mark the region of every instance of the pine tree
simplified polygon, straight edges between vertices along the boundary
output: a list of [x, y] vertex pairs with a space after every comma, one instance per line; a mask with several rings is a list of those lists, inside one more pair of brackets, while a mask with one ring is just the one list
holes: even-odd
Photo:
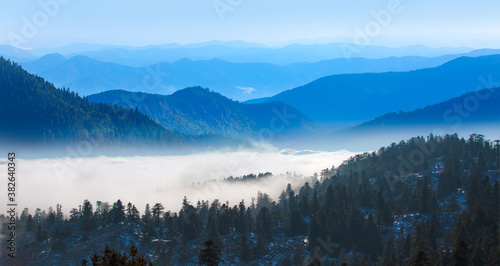
[[144, 223], [149, 223], [147, 222], [151, 221], [152, 217], [151, 213], [150, 206], [149, 204], [146, 204], [144, 215], [143, 214], [142, 219]]
[[252, 260], [251, 248], [249, 245], [247, 236], [244, 234], [243, 234], [240, 241], [240, 250], [239, 255], [241, 262], [247, 262]]
[[51, 249], [54, 251], [59, 251], [65, 253], [66, 253], [67, 249], [65, 242], [61, 239], [58, 239], [51, 243]]
[[423, 250], [422, 250], [418, 252], [412, 265], [413, 266], [432, 266], [432, 264], [429, 260], [427, 256]]
[[82, 218], [83, 220], [87, 220], [91, 218], [92, 218], [93, 212], [93, 207], [91, 203], [87, 200], [85, 200], [83, 206], [82, 214]]
[[432, 191], [430, 189], [430, 181], [428, 177], [425, 177], [421, 182], [419, 191], [418, 202], [418, 211], [422, 213], [431, 213], [432, 209], [431, 196]]
[[113, 204], [113, 207], [111, 211], [112, 215], [112, 219], [114, 224], [117, 224], [121, 222], [125, 219], [125, 214], [124, 210], [125, 208], [122, 203], [121, 200], [118, 200], [117, 202]]
[[372, 253], [371, 254], [369, 258], [369, 260], [374, 264], [372, 265], [377, 265], [377, 263], [380, 257], [378, 253], [376, 251]]
[[127, 219], [127, 220], [131, 221], [135, 221], [139, 220], [139, 213], [136, 207], [136, 206], [129, 202], [127, 205], [126, 215]]
[[306, 195], [302, 195], [302, 197], [300, 203], [299, 202], [301, 213], [306, 216], [310, 214], [311, 210], [309, 200], [307, 196]]
[[184, 237], [183, 236], [182, 241], [180, 246], [179, 257], [179, 262], [184, 263], [185, 263], [191, 260], [191, 256], [189, 248]]
[[305, 259], [304, 254], [304, 250], [301, 246], [297, 246], [295, 249], [293, 256], [292, 263], [295, 265], [301, 265], [303, 264]]
[[318, 198], [316, 189], [314, 189], [313, 192], [313, 196], [311, 202], [311, 213], [316, 213], [318, 212], [320, 208], [320, 204]]
[[161, 203], [157, 203], [153, 206], [152, 211], [152, 217], [155, 224], [157, 226], [160, 224], [161, 216], [163, 212], [164, 208], [164, 207]]
[[252, 253], [254, 257], [254, 259], [258, 259], [266, 254], [267, 254], [267, 250], [266, 245], [262, 237], [260, 235], [256, 244], [253, 249]]
[[298, 211], [293, 211], [291, 214], [290, 220], [288, 228], [288, 232], [290, 236], [294, 236], [298, 235], [303, 234], [305, 233], [306, 225], [299, 213]]
[[453, 252], [454, 265], [459, 266], [465, 266], [469, 265], [470, 250], [469, 249], [467, 244], [462, 240], [463, 241], [460, 241], [458, 245]]
[[292, 263], [292, 259], [290, 253], [286, 253], [283, 258], [281, 262], [281, 266], [290, 266], [294, 265]]
[[[105, 250], [95, 254], [91, 257], [92, 265], [96, 266], [113, 265], [117, 265], [143, 266], [152, 265], [150, 261], [147, 260], [143, 257], [139, 257], [137, 248], [135, 246], [131, 246], [130, 251], [128, 256], [126, 253], [121, 254], [121, 253], [111, 249], [106, 245]], [[82, 265], [86, 265], [86, 261], [85, 259]]]
[[312, 251], [317, 247], [319, 247], [318, 239], [322, 236], [323, 236], [323, 231], [319, 223], [318, 219], [316, 215], [313, 215], [310, 222], [309, 226], [308, 243], [308, 248], [311, 252]]
[[475, 250], [473, 256], [471, 260], [472, 265], [476, 266], [483, 265], [484, 265], [483, 255], [484, 257], [484, 255], [480, 246], [478, 246]]
[[29, 214], [27, 219], [26, 222], [26, 228], [27, 232], [29, 232], [33, 231], [35, 224], [34, 220], [33, 219], [31, 214]]
[[392, 225], [393, 221], [393, 220], [389, 204], [388, 205], [383, 197], [382, 192], [383, 191], [379, 191], [377, 198], [376, 208], [377, 214], [377, 223], [382, 226], [388, 226]]
[[40, 224], [39, 224], [37, 229], [36, 238], [37, 241], [44, 241], [48, 239], [49, 237], [49, 235], [47, 231], [46, 230], [42, 230], [42, 228]]
[[205, 240], [204, 246], [200, 251], [199, 255], [198, 256], [198, 264], [202, 265], [206, 265], [210, 266], [219, 265], [219, 263], [224, 263], [224, 262], [221, 258], [221, 252], [220, 250], [210, 238], [206, 241]]
[[383, 250], [382, 259], [381, 258], [382, 265], [389, 264], [387, 263], [392, 260], [393, 264], [396, 257], [396, 253], [394, 245], [394, 237], [391, 233], [386, 239]]
[[382, 251], [383, 244], [379, 229], [375, 223], [373, 216], [370, 214], [368, 217], [366, 224], [365, 234], [364, 245], [364, 251], [369, 254], [369, 253], [374, 252], [381, 253]]
[[309, 266], [320, 266], [322, 265], [320, 260], [319, 259], [315, 257], [309, 264], [306, 265]]
[[405, 259], [410, 257], [410, 253], [412, 249], [412, 240], [411, 242], [412, 237], [411, 234], [407, 234], [406, 238], [405, 238], [402, 246], [401, 255], [400, 261], [406, 260]]
[[438, 179], [438, 195], [441, 197], [445, 196], [455, 191], [458, 186], [460, 176], [459, 178], [458, 171], [456, 161], [452, 154], [448, 154], [445, 164], [444, 170], [441, 174]]
[[237, 212], [238, 210], [236, 228], [237, 229], [239, 233], [244, 234], [248, 232], [249, 232], [249, 226], [247, 222], [246, 215], [246, 209], [244, 201], [241, 201], [238, 207]]
[[256, 232], [262, 235], [263, 239], [267, 241], [272, 241], [273, 239], [272, 224], [272, 219], [271, 215], [266, 207], [262, 207], [259, 212], [256, 218]]
[[217, 223], [215, 218], [210, 214], [208, 221], [207, 228], [207, 234], [210, 240], [214, 242], [216, 245], [220, 245], [221, 244], [221, 240], [219, 232], [217, 227]]

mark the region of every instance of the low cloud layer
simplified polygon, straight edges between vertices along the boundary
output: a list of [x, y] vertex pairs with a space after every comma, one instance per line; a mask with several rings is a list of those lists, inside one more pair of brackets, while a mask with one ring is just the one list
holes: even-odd
[[[46, 159], [26, 160], [18, 159], [18, 195], [19, 211], [28, 206], [32, 214], [37, 207], [44, 210], [62, 203], [64, 213], [68, 216], [70, 208], [77, 208], [87, 198], [94, 206], [96, 201], [113, 203], [120, 198], [124, 203], [133, 202], [142, 214], [145, 204], [163, 203], [167, 210], [178, 211], [184, 195], [194, 204], [198, 200], [212, 200], [216, 198], [223, 202], [229, 201], [232, 206], [243, 199], [247, 202], [260, 191], [269, 194], [275, 201], [288, 182], [299, 187], [304, 180], [296, 179], [292, 182], [284, 173], [290, 173], [307, 177], [333, 165], [337, 166], [355, 153], [343, 150], [335, 152], [316, 152], [312, 151], [298, 152], [289, 150], [281, 152], [275, 150], [262, 152], [249, 151], [206, 153], [178, 156], [146, 157], [111, 157]], [[221, 182], [198, 185], [194, 190], [190, 184], [212, 180], [218, 180], [231, 176], [240, 176], [252, 173], [257, 174], [271, 171], [276, 177], [272, 179], [258, 182], [229, 184]], [[4, 160], [0, 166], [2, 172], [6, 172]], [[3, 180], [2, 187], [6, 187], [7, 183]]]

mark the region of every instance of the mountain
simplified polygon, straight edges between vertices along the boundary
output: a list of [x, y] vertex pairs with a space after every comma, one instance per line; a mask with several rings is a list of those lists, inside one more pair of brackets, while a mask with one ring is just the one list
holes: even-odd
[[[36, 47], [29, 50], [23, 50], [7, 45], [0, 45], [0, 54], [7, 58], [15, 59], [22, 62], [51, 53], [59, 53], [69, 58], [78, 55], [84, 55], [100, 61], [140, 67], [166, 62], [172, 63], [181, 59], [202, 60], [219, 59], [234, 63], [244, 63], [253, 62], [257, 63], [288, 64], [302, 62], [313, 62], [331, 59], [340, 59], [361, 57], [374, 59], [395, 56], [400, 57], [411, 56], [434, 57], [450, 54], [466, 53], [474, 49], [463, 47], [442, 47], [438, 48], [419, 45], [415, 45], [400, 47], [388, 47], [384, 46], [352, 44], [337, 41], [318, 44], [311, 43], [307, 44], [293, 43], [277, 46], [270, 46], [263, 44], [240, 41], [209, 41], [204, 43], [181, 44], [175, 43], [141, 46], [137, 47], [131, 46], [108, 45], [88, 43], [74, 43], [60, 47]], [[11, 53], [15, 50], [15, 54]]]
[[162, 49], [166, 49], [183, 47], [188, 48], [201, 48], [201, 47], [218, 45], [223, 46], [238, 48], [263, 47], [269, 47], [263, 44], [254, 43], [250, 43], [243, 41], [210, 41], [206, 42], [187, 44], [171, 43], [155, 45], [138, 46], [118, 45], [109, 45], [90, 43], [77, 42], [57, 47], [35, 47], [29, 50], [30, 54], [36, 56], [42, 56], [53, 53], [59, 53], [63, 55], [79, 55], [80, 53], [94, 51], [103, 51], [116, 49], [120, 49], [134, 51], [138, 51], [151, 48]]
[[151, 119], [135, 110], [104, 104], [90, 103], [87, 98], [82, 98], [77, 93], [62, 89], [58, 89], [42, 78], [28, 73], [15, 63], [0, 57], [0, 124], [1, 146], [21, 149], [36, 150], [40, 148], [54, 149], [68, 153], [70, 149], [75, 150], [84, 149], [78, 155], [83, 156], [114, 152], [148, 151], [150, 149], [167, 153], [198, 141], [204, 141], [203, 137], [197, 137], [172, 131], [164, 128]]
[[66, 58], [62, 55], [58, 53], [50, 53], [52, 54], [47, 54], [41, 57], [34, 61], [25, 63], [22, 63], [23, 68], [31, 72], [32, 73], [39, 73], [47, 69], [50, 69], [62, 64], [62, 63], [66, 61]]
[[321, 78], [310, 83], [278, 94], [262, 101], [268, 102], [273, 101], [282, 101], [295, 107], [314, 120], [328, 124], [334, 128], [346, 127], [372, 119], [383, 114], [400, 110], [408, 111], [437, 102], [446, 100], [477, 89], [497, 87], [498, 83], [496, 77], [500, 76], [500, 55], [492, 55], [476, 57], [460, 57], [438, 67], [404, 72], [371, 73], [334, 75]]
[[471, 92], [449, 100], [422, 108], [407, 112], [389, 113], [362, 124], [351, 129], [352, 130], [362, 130], [367, 129], [371, 130], [378, 129], [393, 129], [399, 127], [408, 127], [430, 125], [457, 127], [466, 124], [475, 124], [492, 123], [497, 126], [500, 126], [500, 88], [490, 88]]
[[[374, 59], [395, 56], [399, 57], [412, 56], [434, 57], [449, 54], [465, 53], [474, 50], [470, 48], [435, 48], [419, 45], [394, 48], [371, 45], [356, 45], [344, 43], [312, 44], [308, 45], [298, 44], [290, 44], [283, 47], [274, 47], [260, 46], [249, 44], [245, 45], [241, 42], [211, 42], [199, 45], [194, 44], [178, 46], [146, 46], [132, 49], [128, 47], [116, 47], [104, 50], [81, 52], [68, 55], [84, 55], [101, 61], [133, 66], [144, 66], [166, 62], [174, 62], [185, 58], [193, 60], [203, 60], [218, 59], [234, 63], [246, 63], [251, 62], [256, 63], [289, 64], [301, 62], [315, 62], [330, 59], [340, 58], [341, 59], [361, 57]], [[356, 53], [349, 53], [353, 49]]]
[[462, 135], [468, 135], [473, 132], [480, 131], [491, 137], [500, 136], [500, 92], [500, 88], [485, 89], [467, 93], [440, 103], [435, 104], [407, 112], [395, 112], [389, 113], [351, 128], [334, 133], [331, 138], [355, 141], [355, 139], [365, 139], [369, 136], [374, 139], [381, 138], [403, 138], [412, 134], [427, 135], [431, 133], [437, 134], [450, 133], [459, 133]]
[[273, 136], [280, 136], [311, 131], [316, 127], [313, 122], [296, 109], [283, 103], [244, 104], [227, 98], [218, 93], [199, 87], [190, 87], [176, 92], [169, 96], [154, 94], [116, 90], [108, 91], [88, 96], [89, 102], [106, 103], [128, 108], [136, 108], [166, 128], [192, 134], [218, 134], [235, 137], [258, 137], [262, 134], [272, 132]]
[[0, 44], [0, 56], [2, 56], [6, 58], [10, 58], [11, 60], [22, 61], [28, 61], [35, 60], [37, 57], [34, 55], [28, 50], [18, 48], [8, 45], [4, 45]]
[[[61, 61], [61, 55], [51, 54], [43, 57], [34, 62], [26, 63], [22, 63], [23, 67], [32, 72], [43, 77], [49, 81], [54, 83], [56, 87], [69, 87], [83, 95], [87, 95], [113, 89], [129, 88], [131, 86], [139, 86], [147, 72], [143, 69], [119, 65], [112, 63], [101, 62], [85, 56], [75, 56]], [[47, 61], [53, 63], [51, 67], [44, 67]], [[53, 59], [57, 57], [59, 61]]]
[[478, 90], [432, 105], [406, 112], [401, 111], [388, 113], [350, 128], [339, 130], [335, 132], [313, 138], [306, 138], [294, 141], [301, 144], [297, 148], [349, 149], [353, 150], [360, 149], [371, 149], [383, 145], [389, 145], [393, 140], [406, 138], [417, 135], [425, 136], [432, 133], [436, 135], [457, 133], [462, 136], [468, 136], [475, 132], [482, 132], [487, 138], [498, 138], [500, 134], [500, 87], [495, 88]]
[[[49, 54], [35, 61], [22, 63], [23, 67], [29, 71], [39, 75], [54, 83], [58, 87], [69, 87], [83, 95], [88, 95], [104, 91], [117, 89], [164, 94], [170, 94], [175, 91], [186, 87], [197, 86], [208, 87], [232, 99], [243, 101], [255, 98], [269, 97], [289, 89], [306, 84], [322, 77], [335, 74], [358, 73], [378, 73], [390, 71], [407, 71], [438, 66], [461, 55], [448, 55], [430, 58], [417, 56], [393, 57], [378, 59], [353, 58], [348, 61], [343, 58], [327, 60], [311, 63], [304, 62], [285, 65], [280, 65], [265, 63], [232, 63], [217, 59], [203, 61], [199, 60], [184, 59], [171, 63], [162, 63], [145, 67], [133, 67], [107, 62], [103, 62], [81, 55], [72, 57], [64, 61], [63, 55]], [[475, 51], [474, 55], [500, 53], [500, 49]]]

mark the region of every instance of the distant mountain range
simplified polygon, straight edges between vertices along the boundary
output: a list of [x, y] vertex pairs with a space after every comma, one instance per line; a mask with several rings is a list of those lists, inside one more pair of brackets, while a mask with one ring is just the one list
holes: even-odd
[[[495, 88], [478, 90], [435, 104], [430, 105], [407, 112], [391, 112], [349, 128], [342, 129], [335, 132], [317, 136], [313, 138], [296, 139], [297, 148], [324, 149], [340, 149], [363, 150], [376, 148], [382, 144], [389, 145], [396, 140], [405, 139], [412, 135], [427, 136], [431, 133], [437, 135], [457, 133], [464, 136], [474, 133], [480, 132], [493, 140], [500, 138], [500, 87]], [[285, 145], [289, 145], [294, 144], [290, 142]]]
[[[283, 65], [268, 63], [236, 63], [219, 59], [201, 60], [183, 59], [172, 63], [166, 62], [145, 67], [124, 65], [113, 62], [102, 62], [85, 55], [49, 54], [37, 59], [25, 61], [22, 66], [39, 76], [31, 75], [18, 65], [4, 59], [0, 59], [0, 123], [5, 126], [0, 129], [0, 144], [17, 142], [30, 146], [54, 146], [62, 148], [89, 140], [99, 139], [99, 145], [131, 151], [152, 147], [159, 150], [181, 147], [205, 147], [213, 145], [236, 145], [244, 143], [236, 139], [268, 139], [269, 135], [285, 147], [328, 149], [348, 148], [354, 143], [364, 150], [367, 146], [366, 141], [371, 141], [374, 147], [389, 144], [376, 141], [377, 135], [381, 139], [400, 139], [419, 134], [426, 135], [434, 129], [444, 129], [445, 133], [466, 132], [474, 125], [499, 134], [498, 89], [480, 92], [492, 92], [489, 96], [479, 101], [479, 105], [469, 117], [456, 113], [456, 105], [473, 104], [474, 94], [465, 94], [487, 88], [500, 87], [500, 50], [482, 49], [463, 54], [451, 54], [434, 57], [410, 56], [375, 59], [359, 58], [325, 60], [311, 63], [303, 62]], [[134, 51], [184, 49], [196, 51], [222, 46], [224, 51], [235, 49], [272, 49], [254, 44], [234, 42], [202, 44], [187, 46], [177, 44], [136, 48], [126, 47], [92, 46], [95, 53], [125, 49], [122, 59], [135, 55]], [[68, 53], [90, 48], [85, 44], [66, 47]], [[14, 52], [21, 58], [29, 58], [31, 52], [19, 49]], [[240, 100], [270, 95], [242, 103], [229, 98]], [[431, 51], [420, 46], [406, 51]], [[305, 48], [291, 45], [278, 49]], [[0, 54], [8, 48], [0, 45]], [[343, 129], [332, 135], [331, 131]], [[400, 132], [410, 131], [408, 136]], [[58, 89], [54, 86], [73, 89]], [[44, 77], [53, 84], [37, 76]]]
[[366, 130], [382, 130], [384, 129], [391, 130], [395, 128], [421, 126], [427, 125], [444, 127], [449, 128], [457, 128], [466, 124], [478, 124], [493, 123], [493, 125], [500, 126], [500, 87], [470, 92], [443, 102], [407, 112], [392, 112], [363, 123], [346, 131], [347, 132]]
[[477, 57], [460, 57], [437, 67], [405, 72], [395, 72], [333, 75], [322, 78], [303, 86], [280, 93], [270, 98], [255, 100], [249, 102], [261, 102], [282, 101], [295, 107], [314, 120], [321, 123], [328, 124], [333, 128], [342, 128], [369, 120], [387, 113], [400, 110], [408, 111], [437, 102], [446, 100], [477, 89], [497, 87], [500, 80], [500, 55], [492, 55]]
[[[0, 45], [0, 55], [7, 57], [15, 56], [17, 61], [25, 61], [51, 53], [61, 53], [69, 58], [78, 55], [84, 55], [100, 61], [132, 66], [146, 66], [166, 62], [174, 62], [182, 59], [201, 60], [218, 59], [235, 63], [259, 63], [288, 64], [302, 62], [315, 62], [329, 59], [362, 57], [367, 58], [382, 58], [394, 56], [399, 57], [412, 56], [435, 57], [450, 54], [460, 54], [470, 52], [472, 48], [461, 47], [457, 48], [445, 47], [436, 48], [419, 45], [415, 45], [396, 48], [372, 45], [356, 45], [345, 43], [309, 44], [300, 44], [292, 43], [285, 46], [273, 47], [255, 43], [249, 43], [242, 41], [210, 41], [210, 42], [180, 45], [176, 43], [144, 46], [140, 47], [76, 43], [61, 47], [51, 48], [38, 47], [30, 50], [23, 50], [6, 45]], [[345, 52], [355, 50], [356, 53]]]
[[121, 90], [112, 90], [89, 96], [89, 102], [106, 103], [128, 108], [137, 108], [141, 113], [145, 114], [168, 129], [194, 134], [217, 134], [234, 137], [250, 137], [258, 140], [259, 135], [272, 133], [274, 137], [312, 132], [316, 127], [313, 122], [299, 111], [288, 105], [278, 102], [255, 104], [243, 104], [229, 99], [219, 94], [200, 87], [191, 87], [176, 92], [168, 96], [135, 92], [129, 92]]
[[113, 106], [108, 104], [95, 104], [73, 92], [56, 88], [42, 78], [28, 73], [18, 65], [0, 57], [0, 125], [0, 143], [2, 147], [9, 147], [16, 150], [23, 149], [36, 150], [41, 147], [58, 150], [68, 153], [72, 150], [83, 150], [81, 156], [96, 155], [106, 152], [122, 154], [129, 152], [137, 153], [143, 151], [168, 153], [181, 148], [193, 147], [197, 144], [204, 145], [209, 145], [215, 141], [226, 141], [215, 136], [195, 136], [166, 129], [136, 110]]
[[391, 48], [383, 46], [366, 46], [362, 45], [356, 46], [358, 53], [352, 54], [345, 53], [346, 47], [353, 47], [349, 44], [339, 43], [304, 45], [298, 44], [292, 44], [282, 47], [261, 47], [236, 45], [227, 45], [223, 43], [209, 44], [211, 45], [170, 47], [167, 48], [155, 46], [142, 49], [129, 49], [120, 47], [101, 51], [91, 51], [78, 53], [95, 59], [101, 61], [133, 66], [145, 66], [165, 62], [173, 62], [187, 58], [193, 60], [203, 60], [218, 59], [234, 63], [246, 63], [250, 62], [257, 63], [288, 64], [302, 62], [314, 62], [329, 59], [353, 57], [373, 58], [383, 58], [393, 56], [417, 56], [432, 57], [444, 55], [470, 52], [473, 49], [467, 48], [433, 48], [419, 45], [396, 48]]
[[[194, 61], [190, 59], [184, 59], [171, 63], [162, 63], [146, 67], [133, 67], [107, 62], [101, 62], [86, 56], [80, 55], [72, 57], [68, 59], [60, 54], [49, 54], [34, 61], [21, 63], [23, 67], [29, 71], [39, 75], [54, 83], [58, 87], [69, 87], [83, 95], [88, 95], [110, 90], [120, 89], [130, 91], [138, 91], [161, 94], [170, 94], [177, 90], [193, 86], [199, 86], [208, 87], [232, 99], [243, 101], [249, 99], [273, 96], [283, 91], [303, 85], [322, 77], [335, 74], [358, 73], [379, 73], [391, 71], [406, 71], [438, 66], [448, 61], [461, 56], [462, 54], [440, 56], [432, 58], [415, 56], [393, 57], [378, 59], [353, 58], [348, 61], [344, 58], [326, 60], [313, 63], [304, 62], [285, 65], [280, 65], [265, 63], [232, 63], [216, 59], [204, 61]], [[500, 53], [500, 50], [483, 49], [470, 52], [467, 56], [476, 56]]]

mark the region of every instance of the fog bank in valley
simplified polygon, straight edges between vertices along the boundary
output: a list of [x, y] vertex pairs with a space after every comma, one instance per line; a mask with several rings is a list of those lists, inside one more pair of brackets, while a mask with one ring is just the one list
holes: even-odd
[[[55, 208], [60, 203], [66, 216], [72, 208], [78, 208], [86, 198], [95, 206], [96, 201], [112, 203], [119, 199], [125, 204], [132, 202], [142, 214], [147, 203], [151, 205], [160, 202], [165, 206], [165, 210], [178, 211], [185, 195], [193, 205], [199, 200], [209, 200], [218, 199], [222, 202], [228, 201], [232, 205], [238, 204], [243, 199], [249, 204], [252, 197], [256, 197], [258, 192], [268, 193], [274, 201], [289, 182], [297, 188], [316, 172], [339, 165], [345, 160], [357, 153], [344, 150], [329, 152], [283, 150], [270, 149], [261, 152], [251, 151], [213, 152], [179, 156], [137, 157], [107, 157], [43, 159], [23, 160], [20, 154], [17, 164], [17, 186], [19, 214], [26, 206], [32, 215], [37, 207], [47, 211], [49, 207]], [[249, 182], [204, 182], [210, 180], [220, 180], [230, 176], [237, 177], [252, 173], [255, 174], [269, 172], [274, 174], [274, 178]], [[0, 163], [1, 172], [6, 172], [6, 161]], [[6, 180], [2, 179], [1, 187], [7, 187]], [[288, 179], [295, 174], [304, 178]], [[6, 211], [2, 205], [2, 214]]]

